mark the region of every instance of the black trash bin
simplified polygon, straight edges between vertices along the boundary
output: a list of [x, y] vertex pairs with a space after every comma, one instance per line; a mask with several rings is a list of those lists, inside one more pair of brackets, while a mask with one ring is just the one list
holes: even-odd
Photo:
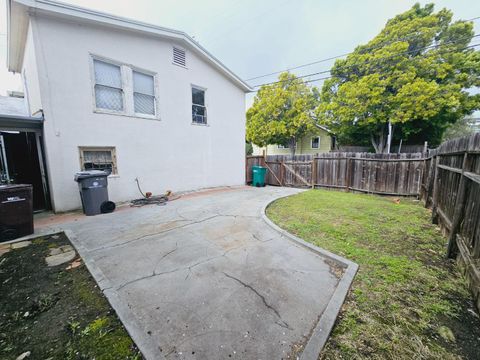
[[6, 241], [31, 234], [34, 232], [33, 218], [33, 190], [32, 185], [22, 185], [0, 185], [0, 242]]
[[115, 204], [108, 199], [108, 181], [107, 179], [109, 172], [97, 170], [91, 170], [89, 171], [84, 171], [76, 173], [74, 179], [78, 184], [84, 213], [88, 216], [111, 212], [115, 209]]

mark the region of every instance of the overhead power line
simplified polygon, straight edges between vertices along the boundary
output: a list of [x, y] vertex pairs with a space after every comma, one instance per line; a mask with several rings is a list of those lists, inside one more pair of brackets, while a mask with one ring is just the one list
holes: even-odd
[[[472, 39], [480, 36], [480, 34], [475, 34], [471, 37], [469, 36], [454, 40], [448, 41], [444, 43], [440, 44], [431, 45], [403, 52], [396, 53], [391, 55], [387, 57], [382, 57], [354, 64], [342, 66], [337, 68], [337, 70], [352, 68], [356, 65], [362, 64], [368, 64], [373, 61], [375, 61], [393, 58], [400, 55], [405, 55], [423, 50], [431, 49], [436, 48], [449, 44], [453, 44], [459, 41], [463, 40]], [[299, 76], [296, 78], [304, 78], [316, 75], [324, 74], [332, 72], [330, 70], [324, 70]], [[272, 82], [254, 85], [253, 87], [259, 87], [265, 85], [267, 85], [284, 82], [290, 80], [281, 80]]]
[[[347, 53], [341, 54], [326, 58], [307, 63], [281, 70], [261, 75], [246, 79], [246, 81], [249, 81], [274, 75], [287, 71], [295, 70], [306, 67], [314, 65], [320, 63], [325, 62], [346, 56], [351, 54], [354, 52], [349, 52]], [[402, 42], [418, 36], [416, 32], [403, 38], [401, 38], [380, 44], [376, 46], [368, 47], [361, 50], [365, 51], [373, 50], [381, 48], [396, 42]], [[470, 21], [474, 21], [480, 19], [480, 16], [469, 19], [465, 20], [462, 20], [466, 22]]]
[[[311, 79], [303, 81], [303, 83], [310, 83], [325, 80], [333, 78], [335, 76], [327, 76], [323, 77], [314, 79]], [[476, 43], [478, 44], [473, 44], [465, 47], [461, 50], [465, 50], [470, 48], [474, 48], [478, 46], [480, 46], [480, 43]], [[273, 82], [261, 85], [271, 85], [279, 83], [282, 83], [288, 81], [292, 81], [290, 80], [282, 80], [274, 82]], [[445, 51], [441, 53], [449, 53], [454, 51], [455, 50], [451, 50], [449, 51]], [[253, 92], [257, 92], [261, 89], [256, 89], [258, 90], [251, 91]], [[363, 76], [359, 76], [359, 77], [363, 77], [367, 75], [361, 75]]]

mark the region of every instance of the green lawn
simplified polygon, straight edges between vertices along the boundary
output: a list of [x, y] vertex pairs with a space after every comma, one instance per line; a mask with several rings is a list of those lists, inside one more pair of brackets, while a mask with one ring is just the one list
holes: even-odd
[[446, 240], [435, 225], [430, 223], [430, 212], [418, 201], [401, 198], [397, 205], [393, 198], [320, 190], [312, 190], [276, 201], [267, 210], [268, 216], [281, 227], [311, 243], [357, 262], [360, 267], [331, 337], [321, 357], [327, 359], [373, 358], [382, 359], [446, 359], [461, 358], [480, 359], [480, 321], [473, 309], [470, 295], [461, 276], [452, 262], [445, 259]]

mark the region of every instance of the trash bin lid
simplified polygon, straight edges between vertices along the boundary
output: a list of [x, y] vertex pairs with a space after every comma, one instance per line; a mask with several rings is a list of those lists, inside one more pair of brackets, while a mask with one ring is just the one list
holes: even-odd
[[74, 180], [78, 182], [84, 179], [96, 177], [102, 177], [102, 176], [106, 177], [110, 175], [110, 172], [99, 170], [91, 170], [87, 171], [81, 171], [76, 173], [74, 177]]
[[27, 188], [31, 188], [33, 186], [30, 184], [4, 184], [0, 185], [0, 191], [5, 190], [10, 190], [14, 189], [15, 190], [19, 190]]

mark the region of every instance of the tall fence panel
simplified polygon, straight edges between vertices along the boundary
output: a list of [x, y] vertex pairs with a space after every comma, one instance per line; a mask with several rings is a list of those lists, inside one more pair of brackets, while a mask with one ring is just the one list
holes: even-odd
[[[354, 191], [381, 194], [415, 196], [419, 195], [425, 161], [421, 153], [411, 154], [382, 154], [339, 152], [332, 152], [319, 155], [301, 155], [295, 156], [277, 155], [267, 156], [261, 165], [268, 168], [266, 182], [270, 185], [300, 187], [320, 187], [350, 190]], [[261, 157], [247, 157], [247, 172], [251, 171], [251, 165], [259, 165], [262, 161]], [[248, 183], [251, 179], [251, 174], [246, 173]]]
[[426, 170], [423, 177], [421, 197], [425, 200], [426, 207], [432, 207], [432, 221], [439, 224], [448, 237], [448, 247], [447, 252], [450, 257], [455, 257], [468, 281], [474, 297], [477, 308], [480, 309], [480, 133], [471, 136], [453, 140], [444, 143], [438, 148], [429, 152], [429, 156], [425, 163]]
[[252, 167], [255, 166], [265, 166], [265, 160], [263, 156], [248, 156], [246, 157], [245, 168], [246, 168], [245, 179], [247, 184], [251, 183], [253, 179], [252, 178]]

